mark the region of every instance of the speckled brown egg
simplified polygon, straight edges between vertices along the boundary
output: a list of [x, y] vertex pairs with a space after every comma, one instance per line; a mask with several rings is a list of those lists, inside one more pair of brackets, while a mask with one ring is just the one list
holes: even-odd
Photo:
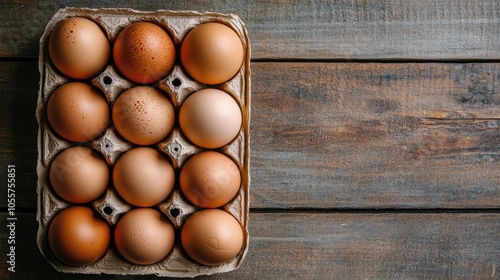
[[59, 196], [68, 201], [74, 203], [85, 203], [90, 202], [98, 198], [107, 188], [109, 180], [109, 169], [104, 159], [91, 149], [83, 146], [77, 146], [65, 150], [58, 154], [50, 166], [49, 175], [51, 185], [53, 189]]
[[233, 77], [239, 70], [243, 62], [244, 52], [242, 42], [237, 33], [227, 25], [220, 23], [211, 22], [202, 24], [196, 27], [188, 33], [181, 44], [180, 55], [182, 65], [189, 75], [199, 82], [207, 84], [217, 84], [225, 82]]
[[65, 75], [77, 79], [88, 79], [94, 77], [104, 70], [109, 61], [110, 53], [110, 45], [107, 37], [97, 24], [91, 20], [80, 17], [73, 17], [62, 21], [58, 24], [51, 33], [48, 44], [49, 55], [55, 67]]
[[138, 22], [129, 25], [122, 30], [117, 37], [114, 43], [113, 50], [113, 56], [115, 64], [119, 71], [127, 78], [134, 82], [142, 84], [146, 84], [155, 82], [166, 76], [173, 66], [175, 62], [175, 47], [173, 41], [164, 29], [154, 23], [148, 22]]
[[110, 229], [108, 223], [93, 210], [85, 206], [71, 206], [58, 213], [51, 222], [48, 231], [48, 238], [49, 246], [52, 252], [59, 261], [72, 266], [83, 266], [91, 264], [100, 259], [106, 252], [110, 243]]
[[49, 124], [56, 133], [65, 139], [76, 142], [86, 142], [94, 139], [103, 133], [109, 123], [110, 115], [109, 105], [103, 95], [95, 88], [85, 83], [79, 82], [69, 82], [56, 89], [50, 96], [47, 106], [47, 116]]
[[130, 142], [140, 145], [149, 145], [157, 143], [167, 137], [173, 127], [175, 118], [175, 114], [173, 106], [169, 99], [157, 89], [146, 86], [137, 86], [126, 91], [119, 96], [114, 105], [112, 112], [112, 119], [115, 127], [120, 135]]
[[132, 205], [143, 207], [153, 206], [165, 200], [171, 192], [174, 186], [175, 178], [174, 170], [168, 159], [155, 149], [147, 147], [138, 147], [124, 153], [117, 161], [113, 169], [113, 181], [115, 188], [121, 197]]
[[179, 181], [180, 187], [183, 193], [189, 201], [198, 206], [205, 208], [216, 208], [225, 205], [234, 198], [240, 189], [241, 177], [238, 167], [229, 157], [218, 152], [212, 151], [205, 151], [191, 157], [183, 166], [180, 173]]
[[227, 93], [217, 89], [207, 88], [198, 91], [190, 95], [182, 104], [179, 113], [179, 124], [184, 135], [192, 142], [196, 145], [206, 148], [218, 148], [227, 144], [233, 140], [239, 132], [242, 124], [242, 114], [238, 103]]
[[137, 208], [126, 213], [117, 223], [114, 233], [114, 242], [121, 256], [132, 263], [144, 265], [153, 264], [158, 262], [165, 258], [172, 250], [175, 238], [175, 232], [172, 224], [163, 214], [156, 210], [151, 208]]
[[205, 265], [219, 265], [227, 262], [236, 257], [242, 248], [244, 239], [243, 235], [243, 231], [239, 223], [231, 214], [219, 209], [203, 209], [192, 214], [185, 222], [181, 230], [181, 242], [184, 249], [189, 256], [195, 261]]

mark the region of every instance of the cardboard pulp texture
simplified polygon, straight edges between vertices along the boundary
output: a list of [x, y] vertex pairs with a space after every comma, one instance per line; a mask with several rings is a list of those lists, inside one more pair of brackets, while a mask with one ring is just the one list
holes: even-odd
[[[40, 41], [39, 65], [40, 77], [40, 84], [36, 115], [39, 124], [38, 141], [37, 183], [38, 205], [37, 219], [39, 224], [37, 236], [38, 247], [50, 264], [58, 271], [69, 273], [139, 275], [154, 274], [159, 276], [180, 277], [193, 277], [231, 271], [239, 267], [248, 251], [248, 221], [250, 174], [249, 169], [250, 83], [250, 47], [247, 32], [241, 20], [236, 15], [207, 12], [202, 13], [193, 11], [169, 11], [165, 10], [146, 12], [127, 9], [105, 9], [65, 8], [58, 11], [48, 23]], [[183, 250], [179, 240], [175, 241], [174, 247], [167, 257], [161, 261], [152, 265], [137, 265], [123, 259], [112, 243], [104, 256], [96, 262], [88, 266], [78, 267], [69, 266], [61, 262], [52, 254], [48, 244], [47, 233], [52, 219], [58, 212], [72, 205], [55, 194], [51, 188], [48, 174], [52, 160], [63, 150], [81, 143], [73, 143], [62, 138], [52, 131], [47, 121], [46, 106], [51, 93], [60, 86], [71, 81], [55, 69], [50, 60], [48, 53], [48, 40], [51, 32], [58, 22], [67, 18], [76, 16], [91, 19], [99, 25], [108, 37], [111, 45], [118, 34], [125, 26], [138, 21], [148, 21], [158, 24], [170, 34], [178, 51], [181, 43], [186, 34], [197, 25], [208, 22], [216, 22], [223, 23], [233, 28], [240, 37], [244, 48], [244, 60], [241, 68], [234, 78], [215, 87], [228, 93], [239, 103], [243, 115], [242, 127], [238, 135], [232, 142], [217, 150], [233, 159], [240, 169], [242, 180], [240, 191], [234, 199], [222, 208], [238, 220], [244, 232], [244, 244], [238, 255], [227, 263], [215, 266], [207, 266], [199, 264], [189, 258]], [[178, 62], [169, 75], [152, 86], [156, 87], [170, 98], [177, 113], [181, 104], [190, 94], [207, 86], [190, 78]], [[154, 147], [169, 158], [177, 175], [188, 157], [205, 150], [194, 145], [185, 138], [176, 123], [171, 135]], [[121, 138], [111, 123], [102, 136], [85, 144], [103, 155], [111, 170], [120, 155], [136, 146]], [[200, 209], [184, 199], [177, 182], [172, 193], [165, 201], [153, 207], [168, 217], [174, 226], [177, 238], [184, 222], [192, 213]], [[94, 208], [110, 225], [111, 232], [122, 215], [133, 208], [118, 196], [111, 183], [105, 193], [99, 198], [87, 205]], [[87, 82], [99, 89], [106, 98], [111, 109], [118, 95], [127, 89], [137, 85], [123, 78], [111, 63], [101, 74]]]

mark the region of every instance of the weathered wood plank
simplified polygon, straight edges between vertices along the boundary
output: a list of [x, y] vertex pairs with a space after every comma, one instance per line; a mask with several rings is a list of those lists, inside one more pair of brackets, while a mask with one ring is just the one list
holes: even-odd
[[500, 205], [500, 179], [498, 171], [500, 156], [500, 95], [500, 74], [498, 64], [439, 64], [431, 63], [417, 64], [299, 63], [254, 63], [252, 80], [251, 167], [252, 176], [251, 199], [252, 207], [276, 208], [373, 208], [494, 208]]
[[[35, 110], [37, 97], [39, 76], [38, 72], [37, 63], [31, 62], [18, 62], [14, 63], [4, 62], [0, 62], [0, 104], [1, 104], [0, 115], [0, 182], [7, 182], [7, 165], [16, 165], [15, 177], [16, 181], [16, 201], [17, 207], [36, 207], [36, 188], [37, 176], [36, 172], [37, 150], [37, 131], [38, 127], [35, 115]], [[7, 190], [0, 192], [0, 207], [7, 207]], [[6, 183], [2, 186], [7, 187]]]
[[[296, 213], [251, 213], [249, 226], [250, 236], [250, 247], [246, 258], [239, 269], [230, 273], [200, 278], [208, 279], [398, 279], [497, 279], [500, 274], [500, 214], [430, 213], [425, 214], [391, 213], [374, 214]], [[67, 274], [57, 273], [42, 257], [35, 244], [37, 224], [33, 214], [18, 214], [16, 225], [16, 273], [7, 273], [6, 253], [0, 255], [0, 268], [7, 279], [69, 279]], [[7, 235], [3, 233], [0, 237], [0, 247], [2, 252], [7, 252]], [[94, 276], [93, 279], [118, 279], [110, 275]], [[6, 215], [1, 213], [2, 228], [5, 228]], [[71, 275], [71, 279], [88, 279], [82, 275]], [[146, 276], [139, 279], [157, 279], [153, 276]]]
[[[413, 64], [331, 63], [252, 63], [251, 178], [251, 208], [497, 208], [500, 204], [500, 178], [498, 174], [498, 161], [500, 157], [500, 98], [497, 92], [500, 87], [500, 74], [498, 64], [443, 64], [429, 63]], [[36, 203], [36, 160], [37, 156], [35, 108], [38, 88], [38, 76], [35, 62], [2, 63], [0, 67], [1, 104], [0, 141], [0, 167], [15, 163], [18, 189], [17, 207], [34, 207]], [[6, 192], [0, 192], [0, 207], [6, 207]], [[0, 181], [6, 181], [7, 172], [0, 172]]]
[[[453, 59], [500, 59], [500, 2], [481, 0], [444, 0], [440, 1], [428, 0], [391, 0], [377, 1], [365, 0], [301, 1], [297, 0], [277, 1], [186, 1], [180, 0], [167, 2], [114, 0], [116, 1], [72, 1], [70, 6], [99, 7], [127, 7], [142, 10], [155, 10], [160, 9], [213, 11], [238, 14], [246, 24], [249, 32], [252, 45], [252, 58], [257, 59], [420, 59], [426, 60]], [[46, 23], [57, 10], [68, 5], [67, 1], [3, 1], [0, 6], [0, 57], [36, 57], [38, 53], [38, 42]]]

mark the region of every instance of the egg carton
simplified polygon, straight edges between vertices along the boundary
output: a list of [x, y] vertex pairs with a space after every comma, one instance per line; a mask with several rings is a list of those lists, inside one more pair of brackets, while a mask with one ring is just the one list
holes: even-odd
[[[40, 84], [36, 116], [39, 124], [38, 139], [37, 185], [38, 203], [37, 219], [39, 224], [37, 239], [39, 249], [51, 265], [58, 271], [68, 273], [139, 275], [154, 274], [159, 276], [182, 277], [192, 277], [232, 271], [240, 266], [247, 252], [249, 239], [248, 232], [249, 191], [250, 183], [249, 160], [250, 92], [250, 47], [247, 32], [242, 21], [236, 15], [208, 12], [159, 10], [146, 12], [129, 9], [107, 9], [65, 8], [58, 11], [48, 23], [40, 41], [39, 66]], [[111, 44], [122, 28], [136, 21], [148, 21], [158, 24], [170, 33], [177, 50], [186, 34], [197, 25], [207, 22], [220, 22], [232, 27], [241, 38], [244, 49], [244, 60], [241, 68], [234, 78], [215, 87], [228, 93], [239, 103], [242, 113], [242, 127], [236, 138], [228, 144], [216, 150], [228, 156], [236, 162], [242, 176], [242, 182], [239, 192], [234, 199], [222, 208], [238, 220], [243, 230], [244, 236], [243, 248], [235, 258], [225, 264], [213, 266], [201, 265], [190, 259], [183, 250], [178, 237], [173, 249], [166, 258], [154, 265], [139, 265], [128, 262], [121, 257], [112, 243], [104, 256], [93, 264], [81, 267], [73, 267], [60, 262], [52, 253], [48, 245], [48, 228], [52, 219], [57, 213], [73, 204], [62, 199], [51, 189], [48, 173], [52, 161], [59, 152], [78, 144], [63, 139], [51, 130], [47, 120], [46, 107], [50, 94], [58, 87], [73, 80], [59, 73], [50, 61], [48, 50], [48, 40], [51, 32], [58, 22], [67, 18], [76, 16], [91, 19], [103, 29]], [[169, 75], [153, 85], [169, 97], [177, 114], [182, 103], [190, 94], [208, 86], [191, 79], [184, 71], [179, 61]], [[207, 149], [194, 145], [182, 134], [176, 117], [176, 123], [168, 138], [152, 147], [169, 157], [177, 176], [184, 163], [189, 157]], [[201, 208], [191, 204], [182, 194], [177, 181], [171, 195], [164, 201], [154, 207], [168, 217], [174, 226], [177, 238], [184, 222], [191, 214]], [[102, 154], [111, 170], [120, 155], [137, 146], [123, 139], [111, 124], [99, 138], [85, 144]], [[87, 82], [102, 91], [111, 108], [118, 96], [124, 91], [137, 85], [121, 76], [111, 63], [101, 74]], [[94, 208], [109, 223], [112, 230], [120, 217], [134, 207], [123, 200], [110, 184], [105, 193], [96, 200], [86, 205]]]

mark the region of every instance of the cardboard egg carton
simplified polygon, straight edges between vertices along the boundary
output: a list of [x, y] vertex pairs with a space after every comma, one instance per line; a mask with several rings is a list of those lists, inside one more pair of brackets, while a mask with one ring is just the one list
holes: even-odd
[[[36, 116], [39, 124], [38, 141], [38, 160], [37, 164], [38, 182], [37, 188], [38, 198], [38, 209], [37, 218], [39, 225], [37, 240], [40, 251], [56, 270], [67, 273], [140, 275], [155, 274], [159, 276], [182, 277], [192, 277], [230, 271], [240, 266], [248, 250], [248, 221], [250, 174], [249, 169], [250, 82], [250, 47], [247, 32], [241, 20], [236, 15], [206, 12], [182, 11], [168, 11], [164, 10], [145, 12], [128, 9], [102, 9], [66, 8], [58, 11], [48, 23], [40, 41], [39, 65], [40, 77], [40, 84]], [[106, 254], [99, 260], [91, 265], [80, 267], [69, 266], [59, 261], [52, 253], [48, 244], [47, 232], [51, 221], [58, 212], [72, 205], [55, 194], [51, 187], [48, 175], [51, 163], [57, 154], [70, 147], [77, 145], [60, 137], [51, 130], [47, 120], [46, 105], [51, 93], [60, 86], [72, 80], [58, 72], [51, 63], [48, 53], [48, 40], [51, 32], [58, 22], [67, 18], [76, 16], [88, 18], [97, 23], [107, 35], [111, 45], [118, 34], [125, 26], [138, 21], [150, 21], [164, 28], [170, 35], [178, 51], [185, 35], [194, 27], [204, 22], [220, 22], [232, 27], [241, 38], [244, 49], [244, 60], [241, 68], [234, 78], [215, 87], [230, 94], [239, 103], [242, 113], [242, 127], [237, 137], [229, 144], [216, 150], [230, 157], [238, 164], [242, 177], [242, 183], [236, 198], [221, 208], [231, 214], [239, 221], [244, 233], [244, 242], [242, 250], [234, 259], [222, 265], [212, 266], [201, 265], [190, 259], [184, 252], [179, 240], [175, 241], [174, 248], [166, 258], [154, 265], [138, 265], [127, 261], [121, 257], [112, 242]], [[207, 86], [192, 79], [183, 70], [178, 61], [169, 75], [153, 85], [169, 97], [177, 114], [182, 103], [190, 94]], [[186, 160], [191, 156], [204, 150], [194, 145], [184, 137], [177, 123], [167, 139], [153, 146], [169, 158], [177, 175]], [[94, 140], [85, 144], [103, 155], [111, 170], [120, 155], [137, 146], [123, 139], [111, 124], [101, 136]], [[171, 220], [178, 236], [184, 222], [192, 213], [200, 209], [186, 200], [176, 182], [173, 192], [166, 200], [153, 208], [158, 209]], [[110, 182], [108, 189], [101, 197], [87, 205], [94, 208], [110, 225], [112, 233], [115, 225], [122, 215], [134, 207], [120, 198]], [[121, 76], [113, 65], [109, 65], [101, 74], [87, 82], [102, 91], [111, 108], [119, 95], [127, 89], [137, 85]]]

